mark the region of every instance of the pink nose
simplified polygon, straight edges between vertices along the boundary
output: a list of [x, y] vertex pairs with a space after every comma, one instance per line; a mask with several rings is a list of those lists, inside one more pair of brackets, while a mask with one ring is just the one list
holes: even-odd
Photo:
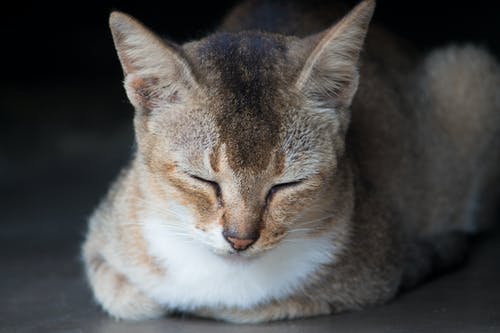
[[240, 235], [237, 233], [228, 230], [223, 231], [223, 235], [226, 240], [231, 246], [235, 250], [240, 251], [244, 251], [257, 241], [260, 236], [258, 232], [249, 233], [249, 234]]
[[229, 242], [233, 249], [240, 251], [246, 250], [249, 247], [257, 240], [255, 239], [241, 239], [233, 237], [226, 237], [226, 240]]

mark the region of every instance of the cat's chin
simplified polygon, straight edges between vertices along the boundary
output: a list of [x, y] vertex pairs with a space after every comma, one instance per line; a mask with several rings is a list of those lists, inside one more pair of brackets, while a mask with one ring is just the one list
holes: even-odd
[[251, 254], [235, 252], [228, 252], [224, 253], [216, 253], [216, 255], [223, 259], [225, 261], [229, 263], [236, 264], [248, 264], [253, 262], [257, 260], [262, 257], [262, 254]]

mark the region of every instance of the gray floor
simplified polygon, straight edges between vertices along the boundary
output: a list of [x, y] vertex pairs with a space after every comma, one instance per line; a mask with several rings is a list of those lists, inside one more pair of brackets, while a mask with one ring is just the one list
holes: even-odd
[[[9, 127], [10, 132], [0, 132], [10, 142], [17, 142], [15, 147], [0, 146], [0, 236], [0, 332], [234, 332], [365, 332], [500, 332], [500, 230], [476, 239], [467, 264], [457, 271], [434, 280], [415, 290], [402, 295], [388, 305], [355, 313], [253, 326], [239, 326], [190, 318], [173, 318], [137, 323], [116, 322], [106, 317], [95, 304], [83, 277], [78, 255], [78, 250], [85, 228], [85, 220], [129, 154], [131, 142], [129, 119], [124, 122], [100, 124], [99, 130], [88, 130], [98, 119], [95, 108], [86, 123], [68, 124], [61, 120], [48, 122], [38, 130], [42, 133], [32, 139], [33, 131], [23, 133], [24, 123]], [[21, 104], [33, 103], [47, 110], [57, 104], [56, 100], [45, 100], [43, 90], [38, 98], [31, 93], [30, 100], [17, 97]], [[83, 99], [75, 108], [90, 108]], [[118, 98], [120, 104], [111, 106], [127, 109]]]

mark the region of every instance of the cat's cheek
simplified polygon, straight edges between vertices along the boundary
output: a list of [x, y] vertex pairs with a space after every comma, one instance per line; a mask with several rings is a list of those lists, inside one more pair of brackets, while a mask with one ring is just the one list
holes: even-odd
[[216, 212], [210, 211], [200, 212], [196, 211], [197, 220], [194, 227], [202, 232], [212, 232], [212, 230], [217, 229], [222, 235], [222, 226], [221, 217], [223, 214], [223, 212], [219, 210], [215, 211]]
[[221, 214], [214, 204], [208, 203], [200, 206], [196, 200], [192, 200], [192, 196], [188, 196], [181, 192], [173, 190], [166, 192], [167, 202], [172, 203], [179, 207], [183, 207], [184, 210], [190, 218], [179, 222], [189, 224], [202, 235], [208, 232], [220, 223], [218, 223]]
[[231, 250], [230, 244], [226, 241], [222, 235], [223, 230], [221, 224], [211, 224], [206, 230], [203, 235], [206, 240], [204, 243], [208, 245], [212, 251], [218, 254], [227, 255]]
[[261, 236], [257, 244], [260, 250], [268, 250], [276, 247], [286, 235], [287, 231], [286, 227], [282, 223], [278, 223], [277, 224], [275, 220], [274, 223], [267, 223], [265, 228], [262, 232]]
[[287, 221], [292, 217], [297, 214], [302, 210], [304, 206], [304, 202], [309, 201], [298, 195], [288, 196], [278, 197], [272, 202], [268, 206], [268, 218], [278, 222], [281, 221]]
[[167, 193], [167, 200], [175, 200], [181, 204], [191, 209], [200, 220], [209, 221], [211, 216], [217, 213], [218, 207], [219, 205], [216, 197], [207, 193], [203, 190], [195, 187], [174, 177], [171, 176], [167, 177], [168, 192]]

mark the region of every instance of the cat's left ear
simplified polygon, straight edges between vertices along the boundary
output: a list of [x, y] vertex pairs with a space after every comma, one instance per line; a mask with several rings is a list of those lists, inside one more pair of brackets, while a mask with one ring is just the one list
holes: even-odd
[[358, 71], [358, 62], [360, 53], [375, 6], [375, 0], [365, 0], [359, 4], [331, 28], [319, 34], [307, 38], [303, 41], [308, 44], [313, 43], [312, 50], [309, 54], [296, 83], [297, 88], [321, 105], [339, 107], [349, 107], [357, 89], [359, 76]]
[[109, 22], [117, 52], [125, 75], [125, 86], [128, 97], [137, 110], [146, 115], [156, 107], [180, 101], [188, 91], [197, 86], [195, 78], [189, 64], [185, 58], [180, 47], [172, 43], [164, 41], [135, 19], [121, 12], [113, 12], [110, 16]]

